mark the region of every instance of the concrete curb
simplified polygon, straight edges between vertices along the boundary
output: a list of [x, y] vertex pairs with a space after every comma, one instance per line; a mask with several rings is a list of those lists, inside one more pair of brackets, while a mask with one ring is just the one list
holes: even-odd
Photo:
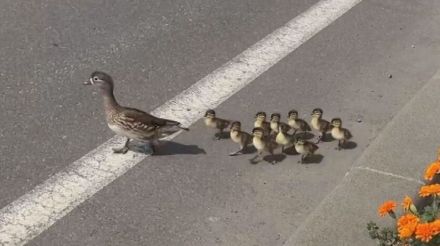
[[440, 69], [436, 74], [432, 77], [387, 125], [382, 132], [364, 152], [360, 158], [355, 162], [353, 167], [340, 184], [332, 191], [308, 217], [302, 226], [300, 226], [284, 245], [376, 245], [368, 236], [366, 225], [371, 220], [391, 225], [392, 221], [378, 218], [377, 213], [377, 206], [385, 200], [391, 199], [400, 201], [405, 194], [415, 195], [419, 186], [423, 183], [421, 179], [422, 174], [427, 165], [436, 157], [436, 151], [440, 144], [440, 105], [438, 101], [440, 93]]

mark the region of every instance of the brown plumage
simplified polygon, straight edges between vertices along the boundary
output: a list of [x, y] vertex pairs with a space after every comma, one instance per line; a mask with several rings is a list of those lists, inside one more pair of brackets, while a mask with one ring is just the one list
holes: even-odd
[[187, 128], [182, 127], [180, 123], [176, 121], [156, 117], [152, 115], [140, 110], [119, 105], [113, 94], [114, 86], [113, 80], [110, 75], [95, 70], [91, 75], [89, 80], [83, 83], [86, 85], [94, 85], [100, 88], [102, 93], [107, 123], [110, 129], [114, 131], [118, 135], [123, 136], [127, 138], [124, 145], [120, 148], [115, 148], [114, 153], [121, 153], [125, 154], [128, 150], [128, 144], [131, 138], [132, 139], [145, 142], [146, 141], [150, 141], [153, 154], [156, 150], [156, 145], [159, 138], [167, 136], [179, 130], [190, 130]]
[[316, 130], [319, 131], [320, 135], [318, 137], [317, 143], [318, 143], [322, 140], [324, 140], [326, 132], [329, 132], [327, 131], [331, 130], [331, 126], [329, 122], [326, 120], [322, 119], [323, 112], [322, 109], [318, 108], [315, 108], [312, 112], [311, 126]]
[[231, 140], [236, 143], [239, 144], [240, 148], [239, 150], [230, 154], [232, 156], [240, 154], [243, 154], [244, 149], [252, 142], [252, 135], [248, 133], [241, 130], [241, 123], [238, 121], [234, 121], [236, 122], [231, 123], [230, 136]]
[[208, 127], [213, 128], [218, 130], [217, 133], [215, 133], [214, 139], [219, 140], [220, 140], [223, 133], [225, 129], [229, 126], [231, 121], [223, 119], [217, 117], [215, 111], [211, 109], [209, 110], [207, 110], [204, 117], [205, 117], [205, 125]]

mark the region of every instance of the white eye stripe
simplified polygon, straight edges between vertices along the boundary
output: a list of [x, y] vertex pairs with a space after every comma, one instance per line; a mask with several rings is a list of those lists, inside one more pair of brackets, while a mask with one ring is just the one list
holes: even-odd
[[94, 82], [93, 78], [90, 78], [90, 81], [93, 86]]

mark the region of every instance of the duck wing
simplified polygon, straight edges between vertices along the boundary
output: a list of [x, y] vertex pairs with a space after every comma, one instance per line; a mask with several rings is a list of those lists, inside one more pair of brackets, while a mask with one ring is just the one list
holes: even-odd
[[351, 133], [348, 129], [344, 129], [344, 136], [347, 140], [352, 138], [352, 134]]
[[224, 129], [228, 127], [230, 125], [231, 121], [229, 120], [219, 118], [215, 118], [217, 119], [216, 124], [217, 124], [217, 128]]
[[313, 153], [319, 149], [318, 145], [314, 144], [316, 143], [309, 142], [307, 143], [310, 143], [311, 147], [311, 152]]
[[174, 126], [184, 130], [188, 130], [188, 129], [181, 126], [181, 123], [176, 121], [157, 117], [143, 111], [133, 108], [123, 108], [125, 109], [121, 111], [121, 116], [127, 119], [125, 121], [132, 122], [142, 127], [158, 129], [163, 128], [169, 127], [173, 127]]
[[311, 127], [309, 125], [306, 121], [302, 119], [298, 119], [297, 122], [298, 120], [301, 130], [306, 131], [311, 131]]
[[331, 128], [332, 128], [330, 123], [326, 120], [322, 119], [319, 120], [320, 126], [320, 131], [324, 132], [327, 131], [331, 130]]

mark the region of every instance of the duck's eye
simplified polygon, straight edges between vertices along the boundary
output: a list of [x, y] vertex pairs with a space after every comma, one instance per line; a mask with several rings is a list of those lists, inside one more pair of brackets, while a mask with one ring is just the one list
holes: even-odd
[[98, 81], [98, 77], [94, 77], [94, 79], [93, 77], [94, 81]]

